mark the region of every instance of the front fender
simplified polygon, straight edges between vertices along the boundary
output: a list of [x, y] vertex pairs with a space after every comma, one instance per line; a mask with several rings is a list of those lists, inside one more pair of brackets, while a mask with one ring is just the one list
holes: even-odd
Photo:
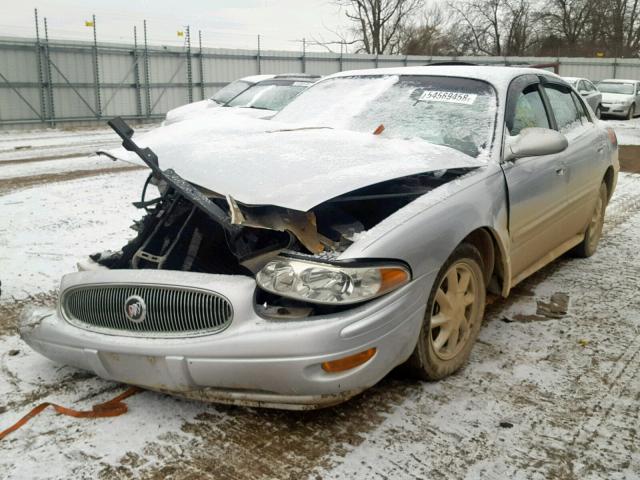
[[487, 228], [497, 244], [496, 255], [503, 263], [505, 282], [502, 294], [507, 295], [510, 276], [507, 193], [503, 174], [498, 165], [490, 164], [456, 179], [429, 192], [396, 212], [365, 233], [342, 254], [340, 258], [397, 258], [409, 263], [415, 278], [438, 270], [461, 241], [475, 230], [481, 228]]

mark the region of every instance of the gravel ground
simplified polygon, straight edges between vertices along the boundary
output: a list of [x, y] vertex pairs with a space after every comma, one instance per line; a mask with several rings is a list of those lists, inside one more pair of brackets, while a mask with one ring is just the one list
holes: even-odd
[[[427, 479], [625, 479], [640, 478], [638, 402], [640, 398], [640, 252], [637, 247], [640, 230], [640, 176], [624, 174], [608, 210], [604, 236], [598, 253], [590, 259], [562, 258], [520, 284], [507, 300], [499, 300], [488, 307], [484, 326], [469, 365], [456, 375], [436, 383], [414, 382], [396, 371], [363, 395], [341, 406], [318, 412], [294, 413], [219, 406], [183, 400], [147, 391], [126, 400], [131, 410], [123, 417], [81, 421], [47, 411], [2, 442], [0, 478], [194, 478]], [[25, 303], [51, 304], [59, 276], [92, 251], [120, 246], [137, 211], [129, 203], [137, 199], [145, 171], [104, 171], [101, 167], [77, 179], [76, 171], [88, 170], [73, 157], [34, 163], [59, 162], [61, 175], [32, 184], [18, 182], [0, 193], [0, 277], [3, 291], [0, 300], [0, 430], [44, 400], [84, 409], [117, 395], [125, 387], [49, 361], [30, 350], [15, 333], [16, 316]], [[68, 143], [108, 142], [100, 132], [73, 133]], [[0, 146], [37, 143], [21, 132], [17, 140], [0, 134]], [[62, 150], [68, 146], [55, 131], [37, 137], [50, 136]], [[26, 177], [43, 174], [36, 166]], [[0, 168], [14, 168], [20, 164], [12, 162]]]

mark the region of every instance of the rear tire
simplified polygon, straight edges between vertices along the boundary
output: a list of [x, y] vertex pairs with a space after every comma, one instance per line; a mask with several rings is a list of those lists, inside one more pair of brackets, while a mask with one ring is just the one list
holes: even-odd
[[468, 360], [482, 323], [486, 298], [486, 287], [483, 272], [483, 262], [479, 251], [472, 245], [464, 243], [457, 247], [439, 271], [428, 299], [423, 323], [415, 350], [406, 365], [414, 376], [426, 380], [437, 380], [448, 376], [460, 369]]
[[608, 190], [605, 182], [603, 182], [600, 187], [593, 213], [583, 239], [581, 243], [574, 248], [573, 252], [576, 256], [584, 258], [592, 256], [597, 250], [602, 231], [608, 198]]

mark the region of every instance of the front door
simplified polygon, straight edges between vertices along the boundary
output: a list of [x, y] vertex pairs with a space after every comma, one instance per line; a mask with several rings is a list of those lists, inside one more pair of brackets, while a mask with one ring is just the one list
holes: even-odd
[[565, 175], [567, 183], [567, 206], [566, 217], [562, 223], [563, 227], [561, 235], [566, 239], [584, 232], [593, 212], [604, 173], [603, 165], [607, 150], [607, 137], [605, 132], [595, 126], [579, 97], [574, 94], [571, 90], [560, 84], [548, 83], [543, 87], [554, 115], [559, 131], [567, 137], [569, 145], [563, 154], [565, 165]]
[[[561, 154], [522, 158], [502, 163], [509, 196], [509, 223], [511, 250], [512, 277], [518, 278], [537, 263], [542, 258], [562, 243], [560, 236], [561, 226], [559, 221], [566, 209], [566, 194], [565, 165]], [[513, 136], [518, 134], [525, 128], [531, 127], [552, 128], [551, 118], [543, 101], [539, 80], [534, 76], [532, 81], [521, 81], [519, 86], [510, 88], [507, 104], [506, 128], [507, 134]]]

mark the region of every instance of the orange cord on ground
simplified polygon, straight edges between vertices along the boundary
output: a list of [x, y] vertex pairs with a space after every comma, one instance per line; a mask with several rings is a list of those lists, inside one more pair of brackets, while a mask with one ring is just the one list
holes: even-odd
[[0, 440], [4, 439], [6, 436], [20, 428], [33, 418], [50, 406], [54, 408], [57, 412], [61, 414], [78, 418], [96, 418], [113, 417], [121, 415], [128, 411], [128, 407], [122, 401], [142, 391], [140, 387], [132, 387], [116, 397], [106, 402], [99, 404], [93, 406], [91, 411], [79, 411], [48, 402], [43, 403], [37, 406], [12, 426], [0, 432]]

